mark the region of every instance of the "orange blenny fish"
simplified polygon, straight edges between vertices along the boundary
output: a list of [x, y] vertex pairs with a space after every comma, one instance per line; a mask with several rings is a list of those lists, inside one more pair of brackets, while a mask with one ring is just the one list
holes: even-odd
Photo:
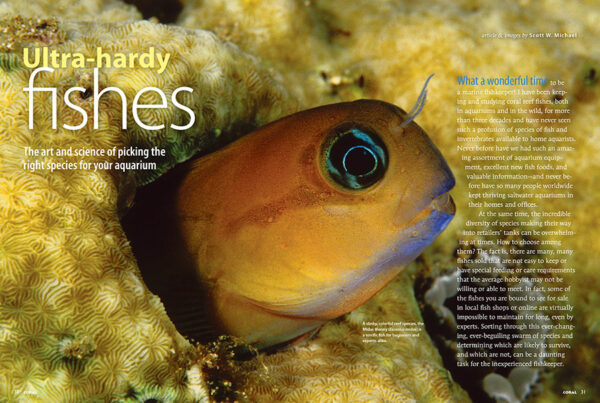
[[[168, 192], [169, 203], [161, 205], [161, 214], [167, 216], [168, 229], [161, 228], [161, 234], [175, 245], [177, 257], [163, 272], [177, 266], [186, 266], [191, 278], [203, 285], [205, 292], [196, 304], [210, 306], [211, 315], [220, 332], [236, 335], [260, 348], [283, 343], [315, 329], [327, 321], [349, 312], [364, 303], [389, 282], [429, 244], [449, 223], [456, 210], [448, 192], [454, 185], [454, 178], [443, 157], [423, 130], [412, 121], [423, 106], [426, 92], [425, 87], [412, 114], [408, 114], [393, 105], [380, 101], [366, 100], [328, 105], [297, 113], [267, 125], [220, 150], [189, 163], [174, 190]], [[203, 310], [198, 306], [188, 306], [186, 323], [194, 322], [194, 310]]]

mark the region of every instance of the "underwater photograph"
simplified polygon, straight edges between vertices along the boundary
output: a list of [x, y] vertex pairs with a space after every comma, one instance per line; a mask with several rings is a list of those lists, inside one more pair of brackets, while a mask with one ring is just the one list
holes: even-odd
[[0, 0], [0, 402], [461, 402], [492, 403], [600, 401], [600, 209], [600, 5], [599, 1], [370, 0]]

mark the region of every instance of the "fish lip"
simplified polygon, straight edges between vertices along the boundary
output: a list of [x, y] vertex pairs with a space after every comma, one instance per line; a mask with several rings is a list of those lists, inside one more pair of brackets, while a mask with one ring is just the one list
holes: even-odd
[[[429, 204], [423, 205], [421, 209], [409, 215], [398, 215], [396, 212], [394, 220], [396, 224], [396, 228], [401, 229], [409, 228], [419, 222], [428, 219], [433, 212], [439, 212], [451, 217], [455, 216], [456, 210], [456, 206], [453, 199], [448, 191], [453, 187], [450, 186], [432, 198]], [[403, 217], [406, 221], [398, 226], [397, 222]], [[401, 203], [398, 208], [402, 207]]]
[[407, 222], [404, 228], [410, 228], [416, 225], [420, 222], [426, 222], [431, 218], [432, 214], [439, 213], [451, 218], [456, 214], [456, 206], [449, 192], [444, 192], [435, 197], [432, 201], [414, 216], [411, 220]]
[[454, 188], [456, 181], [452, 172], [449, 168], [446, 170], [447, 175], [446, 180], [442, 181], [441, 185], [438, 190], [437, 194], [434, 193], [432, 201], [424, 208], [424, 210], [437, 211], [453, 216], [455, 215], [456, 211], [456, 206], [453, 199], [450, 194], [450, 191]]
[[445, 192], [433, 199], [427, 208], [431, 210], [436, 210], [443, 213], [454, 216], [456, 212], [456, 206], [452, 197], [449, 192]]

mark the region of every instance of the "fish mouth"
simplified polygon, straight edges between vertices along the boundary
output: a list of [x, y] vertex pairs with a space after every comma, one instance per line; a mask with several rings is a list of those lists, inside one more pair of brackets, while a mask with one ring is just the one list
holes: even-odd
[[448, 191], [433, 199], [427, 207], [428, 209], [433, 210], [439, 211], [439, 212], [454, 216], [456, 212], [456, 207], [454, 202]]
[[384, 260], [395, 265], [406, 265], [416, 258], [448, 225], [453, 218], [456, 212], [456, 206], [448, 191], [435, 197], [419, 211], [419, 213], [397, 230], [397, 237], [391, 249], [393, 252], [385, 257]]
[[422, 221], [426, 221], [431, 218], [431, 215], [448, 217], [452, 218], [456, 212], [456, 206], [448, 190], [437, 195], [428, 204], [424, 204], [410, 208], [406, 208], [404, 204], [399, 204], [394, 215], [393, 222], [397, 229], [409, 228]]
[[456, 207], [454, 201], [448, 191], [435, 197], [429, 204], [425, 206], [411, 219], [404, 226], [405, 229], [419, 234], [428, 233], [431, 241], [445, 229], [456, 213]]

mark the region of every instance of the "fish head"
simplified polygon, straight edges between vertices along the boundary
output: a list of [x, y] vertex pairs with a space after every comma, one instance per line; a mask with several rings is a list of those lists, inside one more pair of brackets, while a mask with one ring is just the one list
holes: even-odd
[[193, 208], [203, 210], [210, 219], [201, 223], [202, 229], [190, 226], [184, 239], [196, 239], [190, 249], [197, 259], [199, 272], [213, 286], [217, 315], [225, 329], [261, 346], [270, 345], [290, 339], [326, 321], [351, 311], [369, 299], [390, 281], [444, 230], [456, 211], [448, 192], [454, 185], [454, 178], [445, 160], [424, 131], [414, 121], [406, 125], [407, 114], [398, 107], [381, 101], [361, 100], [320, 107], [299, 113], [270, 124], [197, 164], [195, 179], [184, 183], [180, 208], [188, 211]]

